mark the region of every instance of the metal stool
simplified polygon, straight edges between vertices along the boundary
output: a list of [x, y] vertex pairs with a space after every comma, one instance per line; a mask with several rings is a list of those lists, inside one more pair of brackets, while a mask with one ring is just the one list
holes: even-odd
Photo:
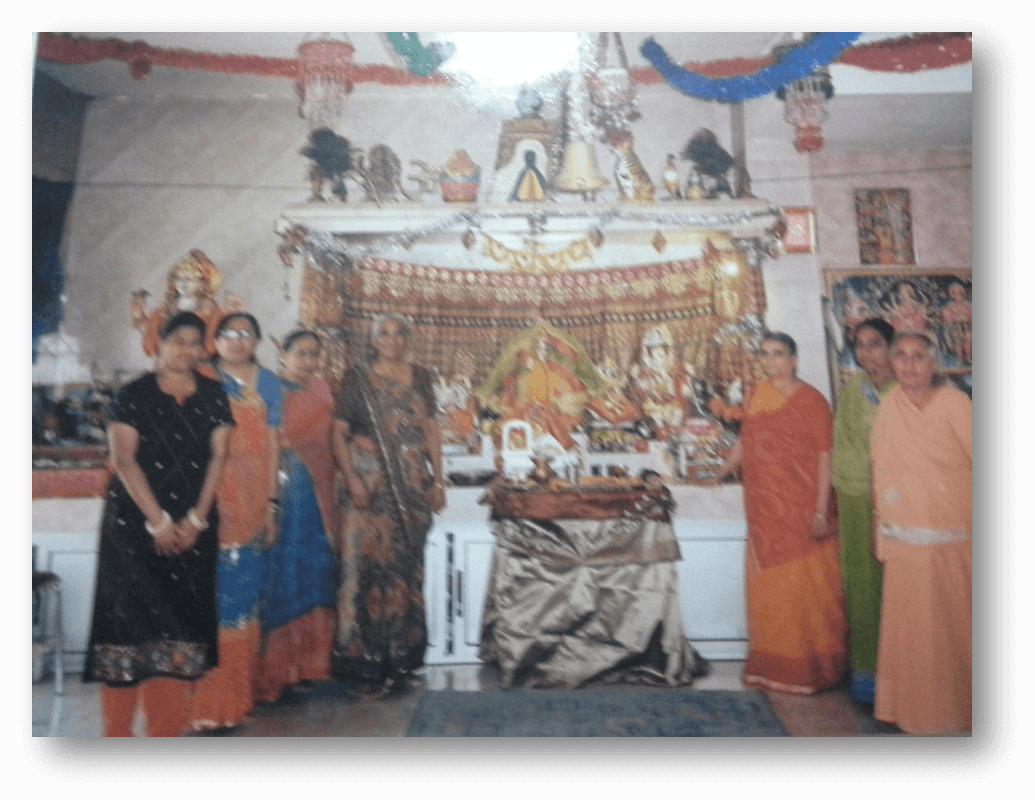
[[[43, 640], [53, 642], [55, 682], [55, 693], [60, 696], [64, 696], [63, 626], [61, 594], [61, 584], [59, 576], [51, 572], [43, 572], [33, 569], [33, 599], [40, 599], [41, 607], [40, 611], [41, 627], [44, 632]], [[48, 624], [52, 617], [53, 625]]]

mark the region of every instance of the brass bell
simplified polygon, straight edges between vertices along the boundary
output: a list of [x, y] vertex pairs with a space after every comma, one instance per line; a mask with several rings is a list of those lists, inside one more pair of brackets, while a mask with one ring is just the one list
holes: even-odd
[[562, 170], [554, 183], [556, 189], [567, 192], [581, 192], [584, 199], [595, 199], [595, 193], [609, 182], [601, 175], [598, 167], [595, 150], [591, 142], [578, 140], [569, 142], [564, 149]]

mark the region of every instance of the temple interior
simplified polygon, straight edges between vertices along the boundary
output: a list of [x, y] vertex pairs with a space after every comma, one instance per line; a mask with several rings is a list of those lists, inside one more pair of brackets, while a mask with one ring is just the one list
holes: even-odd
[[[336, 392], [348, 368], [366, 359], [370, 321], [383, 314], [401, 314], [412, 326], [409, 357], [433, 375], [447, 499], [428, 536], [425, 559], [428, 649], [415, 693], [365, 704], [327, 684], [303, 701], [262, 708], [234, 736], [403, 736], [421, 696], [443, 688], [496, 692], [508, 680], [481, 663], [487, 597], [498, 579], [485, 487], [492, 479], [535, 480], [544, 457], [557, 479], [663, 485], [672, 499], [670, 545], [677, 548], [672, 613], [696, 652], [713, 667], [693, 688], [737, 691], [748, 636], [743, 593], [746, 526], [741, 486], [734, 480], [707, 485], [741, 430], [744, 399], [762, 377], [757, 348], [763, 331], [784, 331], [798, 342], [798, 376], [834, 404], [856, 365], [847, 336], [854, 324], [874, 315], [905, 324], [918, 315], [939, 332], [950, 379], [971, 394], [972, 108], [970, 34], [864, 34], [843, 40], [816, 72], [779, 60], [809, 43], [800, 33], [494, 34], [466, 34], [141, 33], [37, 34], [32, 96], [33, 254], [33, 567], [60, 575], [67, 695], [56, 705], [52, 675], [33, 685], [33, 736], [98, 736], [96, 686], [77, 683], [87, 647], [106, 471], [104, 414], [116, 389], [152, 366], [156, 326], [177, 298], [194, 292], [202, 317], [245, 309], [262, 323], [259, 363], [277, 369], [279, 340], [299, 325], [322, 336], [321, 374]], [[812, 697], [773, 696], [773, 710], [791, 736], [892, 736], [898, 731], [877, 721], [841, 687]], [[173, 267], [188, 255], [208, 273], [204, 286], [178, 281]], [[966, 311], [966, 337], [946, 311]]]

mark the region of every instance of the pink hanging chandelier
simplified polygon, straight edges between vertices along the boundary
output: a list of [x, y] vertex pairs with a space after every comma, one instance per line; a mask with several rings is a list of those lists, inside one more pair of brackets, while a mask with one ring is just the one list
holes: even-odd
[[[821, 150], [825, 144], [822, 126], [828, 115], [827, 102], [833, 95], [833, 84], [828, 69], [824, 66], [809, 75], [790, 82], [776, 91], [776, 97], [784, 101], [784, 119], [795, 127], [794, 146], [798, 152], [808, 152]], [[779, 61], [786, 51], [794, 47], [794, 43], [787, 45], [782, 45], [773, 50], [773, 61]]]
[[310, 129], [327, 128], [334, 130], [344, 116], [346, 99], [353, 89], [350, 73], [351, 59], [356, 51], [346, 33], [307, 34], [298, 50], [298, 90], [301, 96], [299, 115], [308, 121]]

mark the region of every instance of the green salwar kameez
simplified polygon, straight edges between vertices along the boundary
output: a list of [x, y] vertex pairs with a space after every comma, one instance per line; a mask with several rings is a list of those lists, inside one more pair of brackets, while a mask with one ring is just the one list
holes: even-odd
[[849, 632], [852, 697], [862, 701], [873, 703], [880, 621], [883, 568], [872, 553], [872, 508], [869, 493], [869, 437], [879, 400], [894, 384], [889, 382], [877, 393], [865, 372], [858, 372], [849, 381], [839, 398], [834, 421], [833, 483], [837, 493], [842, 572]]

